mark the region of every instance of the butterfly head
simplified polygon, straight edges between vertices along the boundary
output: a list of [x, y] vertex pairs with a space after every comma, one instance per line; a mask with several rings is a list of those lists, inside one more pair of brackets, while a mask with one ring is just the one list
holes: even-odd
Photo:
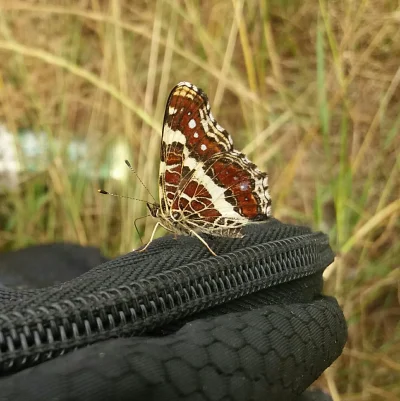
[[151, 215], [151, 216], [156, 218], [159, 217], [160, 206], [158, 204], [152, 203], [146, 203]]

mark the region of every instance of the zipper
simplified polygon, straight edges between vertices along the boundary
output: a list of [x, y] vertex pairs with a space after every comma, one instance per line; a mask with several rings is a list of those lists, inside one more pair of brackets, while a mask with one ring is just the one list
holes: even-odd
[[72, 299], [63, 299], [57, 302], [43, 302], [39, 307], [25, 308], [18, 308], [18, 301], [3, 306], [0, 312], [0, 375], [6, 375], [18, 371], [64, 354], [78, 348], [114, 337], [146, 335], [168, 323], [175, 322], [210, 308], [267, 288], [307, 276], [323, 270], [332, 262], [334, 257], [326, 235], [322, 233], [310, 233], [289, 238], [268, 242], [207, 259], [186, 264], [125, 285], [98, 292], [83, 294]]

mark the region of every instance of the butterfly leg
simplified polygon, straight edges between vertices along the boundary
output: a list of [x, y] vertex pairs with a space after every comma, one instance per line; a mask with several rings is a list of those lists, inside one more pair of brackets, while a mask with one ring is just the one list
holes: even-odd
[[157, 222], [154, 228], [149, 241], [144, 248], [138, 251], [138, 252], [142, 252], [145, 251], [153, 240], [155, 233], [157, 229], [160, 224], [161, 223]]
[[198, 235], [194, 230], [190, 230], [191, 233], [195, 236], [205, 245], [212, 255], [217, 256], [217, 255], [210, 247], [205, 240]]

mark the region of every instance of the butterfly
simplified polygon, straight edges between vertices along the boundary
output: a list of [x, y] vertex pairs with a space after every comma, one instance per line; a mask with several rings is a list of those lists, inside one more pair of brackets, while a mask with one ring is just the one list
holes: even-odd
[[[250, 223], [266, 221], [271, 215], [271, 199], [269, 191], [267, 174], [261, 171], [242, 153], [234, 149], [232, 139], [228, 132], [217, 123], [212, 114], [208, 97], [201, 89], [188, 82], [180, 82], [172, 90], [167, 101], [163, 123], [163, 130], [161, 142], [159, 177], [159, 203], [147, 203], [150, 214], [158, 220], [154, 228], [149, 243], [139, 251], [145, 251], [153, 239], [159, 225], [173, 233], [195, 236], [205, 245], [212, 254], [216, 255], [199, 233], [222, 237], [243, 238], [242, 228]], [[100, 193], [108, 193], [100, 189]]]
[[159, 178], [159, 204], [146, 203], [152, 216], [158, 219], [149, 243], [150, 243], [159, 224], [169, 231], [198, 237], [215, 256], [215, 253], [198, 233], [203, 233], [215, 236], [237, 238], [244, 237], [240, 229], [249, 223], [264, 221], [271, 215], [271, 199], [268, 189], [268, 175], [257, 168], [246, 156], [233, 148], [232, 138], [225, 129], [221, 127], [213, 117], [207, 95], [199, 88], [188, 82], [180, 82], [172, 89], [166, 105], [161, 143]]

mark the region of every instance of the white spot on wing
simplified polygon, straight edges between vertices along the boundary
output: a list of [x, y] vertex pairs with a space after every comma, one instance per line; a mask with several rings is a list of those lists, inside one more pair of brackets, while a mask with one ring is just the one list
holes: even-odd
[[176, 108], [170, 106], [168, 111], [170, 115], [172, 115], [176, 114], [177, 110]]
[[249, 185], [248, 182], [244, 182], [240, 184], [240, 190], [245, 191], [247, 191], [249, 189]]
[[194, 128], [196, 127], [196, 121], [193, 119], [191, 119], [188, 124], [189, 128], [193, 129]]
[[208, 147], [204, 144], [201, 145], [201, 150], [205, 151], [207, 148]]
[[199, 135], [196, 131], [193, 136], [196, 138], [200, 137], [199, 136]]

